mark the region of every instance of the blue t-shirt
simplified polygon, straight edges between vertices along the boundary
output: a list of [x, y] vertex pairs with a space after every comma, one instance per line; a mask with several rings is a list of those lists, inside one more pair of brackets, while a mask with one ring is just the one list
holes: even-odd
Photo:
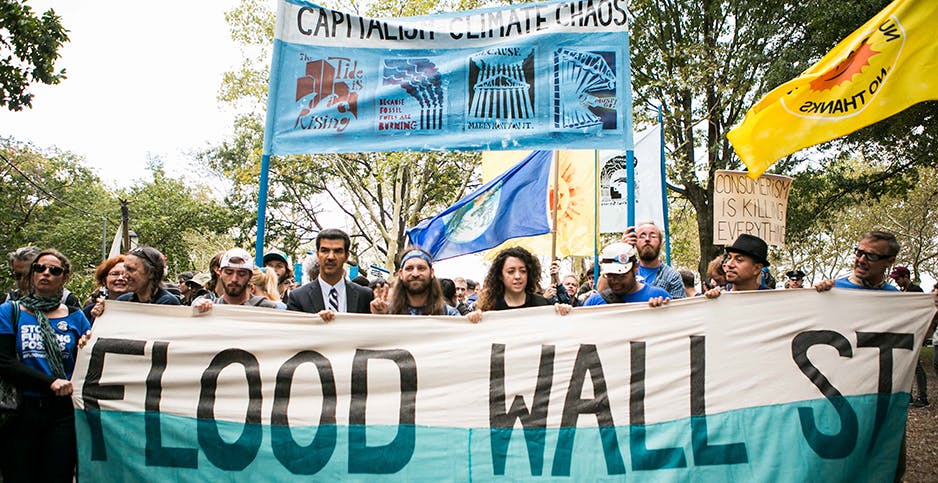
[[887, 283], [882, 286], [877, 288], [871, 287], [867, 287], [855, 284], [849, 280], [849, 276], [845, 276], [835, 280], [835, 288], [855, 289], [872, 290], [879, 290], [899, 292], [899, 289], [892, 285]]
[[660, 265], [656, 267], [652, 268], [647, 268], [639, 265], [638, 270], [638, 275], [641, 276], [646, 284], [654, 284], [655, 281], [659, 273], [661, 267]]
[[[19, 334], [13, 334], [13, 310], [11, 302], [7, 302], [0, 306], [0, 335], [14, 335], [17, 353], [20, 360], [26, 365], [43, 373], [53, 376], [42, 341], [42, 337], [36, 317], [20, 307], [19, 328]], [[91, 329], [91, 325], [81, 310], [77, 310], [64, 317], [50, 319], [53, 330], [59, 343], [59, 349], [62, 353], [63, 363], [67, 378], [71, 379], [77, 351], [77, 343], [81, 336]]]
[[[640, 302], [646, 302], [652, 298], [657, 297], [661, 297], [671, 299], [670, 295], [667, 291], [649, 284], [645, 283], [641, 289], [633, 293], [619, 296], [621, 301], [625, 303]], [[584, 306], [590, 306], [607, 304], [601, 293], [594, 293], [585, 301]]]

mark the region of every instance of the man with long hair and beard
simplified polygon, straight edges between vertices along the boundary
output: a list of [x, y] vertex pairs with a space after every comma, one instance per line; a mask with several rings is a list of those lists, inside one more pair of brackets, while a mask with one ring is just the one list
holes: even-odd
[[398, 264], [397, 279], [393, 287], [376, 287], [374, 291], [374, 298], [370, 305], [372, 314], [418, 315], [460, 315], [458, 311], [445, 303], [440, 284], [432, 268], [432, 257], [425, 251], [415, 247], [411, 247], [402, 252]]

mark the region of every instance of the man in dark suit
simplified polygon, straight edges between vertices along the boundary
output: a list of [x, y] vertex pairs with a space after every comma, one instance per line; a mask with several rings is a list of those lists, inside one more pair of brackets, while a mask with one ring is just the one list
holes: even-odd
[[316, 239], [317, 258], [320, 266], [319, 275], [316, 279], [291, 292], [287, 309], [317, 314], [325, 321], [331, 321], [337, 312], [360, 313], [370, 313], [370, 304], [373, 298], [372, 290], [350, 282], [345, 278], [344, 265], [349, 256], [350, 240], [349, 236], [341, 230], [329, 228], [321, 231]]

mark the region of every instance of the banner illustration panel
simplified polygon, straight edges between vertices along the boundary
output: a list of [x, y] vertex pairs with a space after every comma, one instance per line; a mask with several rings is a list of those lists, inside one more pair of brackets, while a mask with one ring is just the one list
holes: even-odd
[[280, 0], [276, 29], [264, 153], [275, 155], [308, 153], [427, 150], [581, 149], [629, 149], [631, 145], [631, 101], [627, 22], [624, 0], [573, 1], [538, 3], [413, 18], [370, 19], [299, 1]]

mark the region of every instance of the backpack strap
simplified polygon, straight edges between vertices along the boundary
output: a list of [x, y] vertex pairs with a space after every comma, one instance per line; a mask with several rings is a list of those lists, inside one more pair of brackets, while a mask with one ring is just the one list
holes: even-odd
[[[12, 309], [12, 319], [14, 342], [14, 348], [16, 338], [20, 337], [19, 332], [19, 325], [21, 310], [19, 301], [11, 301]], [[16, 352], [14, 349], [14, 353]]]

